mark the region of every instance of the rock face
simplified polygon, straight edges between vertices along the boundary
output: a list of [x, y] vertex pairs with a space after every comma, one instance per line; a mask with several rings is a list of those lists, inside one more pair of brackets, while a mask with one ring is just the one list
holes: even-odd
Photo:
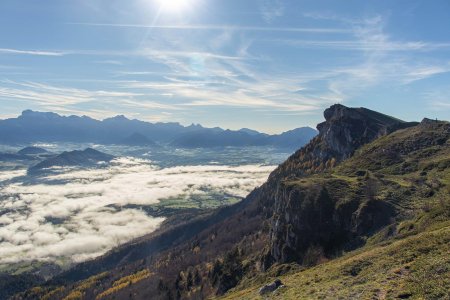
[[321, 258], [332, 256], [343, 250], [349, 250], [361, 245], [366, 237], [390, 223], [394, 214], [394, 207], [387, 202], [381, 201], [364, 194], [370, 182], [363, 182], [359, 185], [353, 186], [346, 181], [331, 178], [317, 182], [293, 183], [280, 186], [275, 202], [275, 207], [271, 233], [270, 250], [264, 261], [266, 267], [270, 266], [273, 262], [286, 263], [293, 261], [307, 265], [315, 265]]
[[339, 162], [350, 157], [359, 147], [372, 141], [379, 137], [393, 132], [397, 130], [417, 125], [417, 122], [407, 122], [364, 108], [349, 108], [337, 103], [324, 111], [325, 122], [318, 124], [317, 128], [319, 133], [311, 142], [291, 156], [291, 157], [272, 173], [271, 176], [280, 179], [287, 177], [291, 177], [307, 175], [327, 169], [331, 168]]
[[358, 148], [380, 137], [401, 129], [419, 124], [406, 122], [363, 108], [350, 108], [337, 104], [324, 111], [325, 122], [318, 124], [319, 135], [308, 144], [293, 155], [270, 175], [269, 180], [265, 185], [267, 190], [273, 193], [266, 193], [266, 206], [272, 206], [272, 217], [269, 249], [263, 260], [263, 265], [266, 269], [275, 262], [285, 263], [295, 261], [306, 264], [314, 264], [322, 256], [332, 256], [334, 251], [350, 249], [361, 244], [363, 237], [389, 223], [393, 213], [393, 208], [390, 204], [378, 201], [366, 193], [372, 188], [370, 180], [356, 185], [350, 185], [347, 181], [334, 178], [315, 180], [301, 180], [304, 176], [322, 172], [333, 167], [340, 162], [352, 156]]
[[363, 108], [350, 108], [337, 104], [325, 110], [324, 115], [326, 121], [316, 126], [320, 132], [322, 143], [327, 146], [327, 150], [332, 152], [338, 159], [344, 159], [350, 157], [356, 149], [365, 144], [370, 142], [379, 137], [390, 133], [401, 128], [405, 128], [418, 123], [408, 123], [380, 113]]
[[272, 292], [276, 291], [279, 287], [283, 286], [283, 284], [280, 279], [276, 279], [275, 281], [260, 288], [259, 293], [262, 296], [271, 292]]

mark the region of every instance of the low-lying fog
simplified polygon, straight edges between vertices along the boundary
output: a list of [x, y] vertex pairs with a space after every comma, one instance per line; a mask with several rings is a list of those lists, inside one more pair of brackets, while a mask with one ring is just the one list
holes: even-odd
[[259, 148], [242, 150], [234, 149], [199, 151], [195, 150], [174, 150], [170, 152], [159, 150], [153, 153], [134, 148], [134, 156], [122, 156], [118, 149], [98, 149], [118, 156], [110, 165], [92, 169], [64, 168], [48, 174], [32, 177], [26, 175], [26, 169], [13, 170], [4, 168], [0, 173], [0, 265], [34, 260], [64, 262], [80, 262], [100, 255], [118, 245], [152, 232], [163, 222], [164, 218], [149, 215], [142, 207], [177, 200], [189, 204], [190, 198], [209, 202], [205, 207], [213, 207], [220, 204], [208, 201], [219, 197], [239, 199], [264, 182], [268, 175], [287, 154]]

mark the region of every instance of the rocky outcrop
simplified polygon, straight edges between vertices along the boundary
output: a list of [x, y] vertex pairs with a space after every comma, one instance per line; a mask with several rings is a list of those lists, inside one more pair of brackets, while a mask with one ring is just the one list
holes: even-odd
[[401, 129], [419, 124], [406, 122], [383, 114], [363, 108], [349, 108], [337, 103], [324, 111], [325, 122], [318, 124], [319, 135], [308, 144], [293, 155], [270, 175], [269, 180], [262, 188], [267, 190], [266, 197], [262, 197], [265, 206], [271, 206], [272, 222], [269, 248], [263, 260], [265, 269], [275, 262], [284, 263], [294, 261], [307, 264], [313, 264], [322, 256], [331, 256], [337, 251], [353, 248], [361, 243], [363, 237], [389, 223], [394, 209], [387, 203], [378, 201], [366, 195], [366, 191], [370, 182], [362, 182], [356, 186], [350, 186], [346, 181], [334, 179], [316, 181], [308, 179], [302, 183], [301, 179], [311, 174], [320, 173], [332, 168], [342, 161], [352, 156], [358, 148], [380, 137]]
[[325, 110], [324, 115], [326, 121], [316, 126], [320, 132], [322, 144], [326, 146], [326, 150], [333, 153], [337, 159], [344, 159], [350, 157], [356, 149], [365, 144], [370, 142], [379, 137], [390, 133], [401, 128], [405, 128], [418, 123], [410, 123], [364, 108], [350, 108], [337, 104]]
[[397, 130], [417, 125], [417, 122], [406, 122], [371, 110], [364, 108], [349, 108], [339, 104], [332, 106], [324, 111], [325, 122], [318, 124], [319, 135], [314, 138], [310, 143], [295, 153], [285, 162], [270, 175], [277, 180], [287, 177], [293, 177], [312, 174], [318, 172], [334, 167], [339, 162], [352, 156], [357, 149], [381, 136], [391, 133]]
[[283, 285], [282, 281], [280, 279], [276, 279], [275, 281], [260, 288], [259, 293], [262, 296], [271, 292], [275, 292], [278, 288], [282, 287]]
[[269, 250], [264, 259], [264, 266], [267, 268], [275, 262], [281, 263], [296, 262], [308, 265], [314, 265], [324, 258], [337, 255], [339, 251], [352, 249], [362, 244], [365, 238], [384, 226], [390, 224], [394, 215], [394, 207], [387, 202], [377, 200], [365, 192], [371, 184], [370, 180], [364, 181], [353, 187], [348, 181], [330, 178], [319, 182], [293, 183], [281, 184], [275, 202], [275, 206], [271, 232]]

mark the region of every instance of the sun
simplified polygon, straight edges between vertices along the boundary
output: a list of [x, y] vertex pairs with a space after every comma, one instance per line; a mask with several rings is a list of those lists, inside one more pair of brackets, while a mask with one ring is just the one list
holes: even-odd
[[190, 0], [158, 0], [159, 3], [162, 9], [166, 11], [177, 12], [179, 12], [187, 8], [189, 4]]

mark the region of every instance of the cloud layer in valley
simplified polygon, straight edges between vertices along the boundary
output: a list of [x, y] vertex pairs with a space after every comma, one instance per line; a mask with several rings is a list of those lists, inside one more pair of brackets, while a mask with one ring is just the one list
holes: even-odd
[[78, 170], [70, 169], [42, 178], [36, 183], [23, 183], [23, 173], [18, 172], [10, 176], [0, 172], [0, 179], [12, 181], [0, 190], [0, 265], [32, 260], [51, 261], [67, 261], [80, 262], [101, 255], [113, 247], [154, 231], [165, 219], [152, 217], [138, 208], [121, 207], [127, 205], [152, 205], [169, 198], [187, 198], [197, 195], [221, 194], [242, 197], [264, 181], [273, 166], [248, 165], [236, 167], [224, 166], [186, 166], [161, 169], [144, 160], [128, 158], [118, 158], [107, 168], [91, 170]]

